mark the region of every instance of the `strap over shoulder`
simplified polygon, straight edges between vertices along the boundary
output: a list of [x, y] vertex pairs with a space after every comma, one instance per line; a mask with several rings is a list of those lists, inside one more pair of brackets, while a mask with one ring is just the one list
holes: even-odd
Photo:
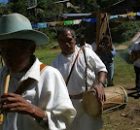
[[47, 65], [42, 63], [41, 65], [40, 63], [40, 73]]

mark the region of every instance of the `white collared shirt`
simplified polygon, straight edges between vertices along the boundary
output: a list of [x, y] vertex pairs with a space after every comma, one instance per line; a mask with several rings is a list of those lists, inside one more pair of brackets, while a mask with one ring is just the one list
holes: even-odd
[[[40, 73], [40, 64], [42, 64], [37, 58], [35, 62], [32, 66], [25, 74], [15, 74], [11, 76], [11, 78], [9, 86], [9, 92], [14, 92], [17, 88], [18, 84], [22, 81], [27, 80], [25, 79], [31, 78], [35, 80], [34, 84], [30, 85], [26, 91], [22, 95], [26, 100], [39, 107], [47, 113], [48, 117], [49, 130], [61, 130], [66, 129], [67, 125], [69, 125], [74, 118], [76, 114], [76, 112], [69, 97], [69, 95], [64, 81], [59, 71], [54, 68], [50, 66], [46, 66]], [[8, 113], [4, 123], [3, 130], [47, 130], [47, 127], [43, 128], [34, 118], [29, 115], [22, 114], [16, 113]], [[4, 78], [7, 73], [7, 71], [6, 67], [5, 67], [0, 70], [0, 80], [1, 92], [0, 90], [1, 95], [3, 94]]]
[[[85, 70], [86, 66], [84, 57], [82, 49], [79, 54], [78, 58], [75, 64], [74, 68], [67, 86], [68, 90], [70, 95], [78, 94], [84, 91], [85, 89]], [[86, 57], [88, 65], [87, 68], [87, 85], [91, 87], [94, 82], [96, 78], [97, 73], [101, 71], [106, 72], [107, 72], [105, 65], [103, 63], [93, 50], [88, 47], [85, 47]], [[75, 47], [75, 52], [73, 54], [66, 56], [62, 55], [64, 54], [59, 54], [54, 61], [53, 60], [52, 66], [58, 69], [62, 75], [65, 81], [66, 81], [71, 69], [73, 63], [78, 52], [80, 48], [76, 46]]]

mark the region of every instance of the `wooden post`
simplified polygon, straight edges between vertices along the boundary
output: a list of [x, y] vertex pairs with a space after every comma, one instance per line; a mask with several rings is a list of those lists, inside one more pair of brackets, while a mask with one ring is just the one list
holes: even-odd
[[99, 11], [97, 13], [96, 19], [97, 17], [96, 26], [96, 44], [98, 49], [100, 43], [104, 36], [107, 36], [105, 35], [109, 36], [110, 43], [112, 44], [111, 32], [110, 31], [109, 22], [107, 13], [106, 13]]

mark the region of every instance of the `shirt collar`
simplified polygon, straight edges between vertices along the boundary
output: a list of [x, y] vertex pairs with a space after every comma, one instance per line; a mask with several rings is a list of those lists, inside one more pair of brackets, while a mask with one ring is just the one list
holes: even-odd
[[40, 79], [40, 65], [41, 63], [38, 59], [37, 57], [34, 63], [30, 68], [21, 79], [21, 81], [25, 80], [29, 78], [31, 78], [37, 81], [41, 80]]

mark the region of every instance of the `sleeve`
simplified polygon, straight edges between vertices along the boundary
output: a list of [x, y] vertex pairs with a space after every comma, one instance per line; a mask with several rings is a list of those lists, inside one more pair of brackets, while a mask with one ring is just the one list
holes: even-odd
[[[69, 95], [64, 81], [59, 71], [55, 69], [52, 67], [46, 67], [48, 68], [46, 72], [44, 74], [44, 78], [45, 76], [43, 83], [44, 88], [42, 93], [44, 93], [43, 98], [47, 98], [47, 100], [48, 100], [46, 104], [44, 102], [43, 106], [45, 109], [46, 114], [47, 112], [48, 120], [49, 130], [62, 130], [67, 128], [73, 120], [76, 114], [76, 110], [75, 110], [69, 97]], [[46, 96], [44, 95], [47, 94]]]
[[86, 52], [85, 50], [86, 54], [87, 60], [89, 67], [97, 73], [101, 71], [106, 72], [107, 72], [106, 68], [104, 64], [99, 57], [95, 52], [87, 48], [86, 47]]
[[133, 42], [132, 46], [128, 49], [128, 53], [130, 56], [132, 52], [135, 48], [135, 44]]

